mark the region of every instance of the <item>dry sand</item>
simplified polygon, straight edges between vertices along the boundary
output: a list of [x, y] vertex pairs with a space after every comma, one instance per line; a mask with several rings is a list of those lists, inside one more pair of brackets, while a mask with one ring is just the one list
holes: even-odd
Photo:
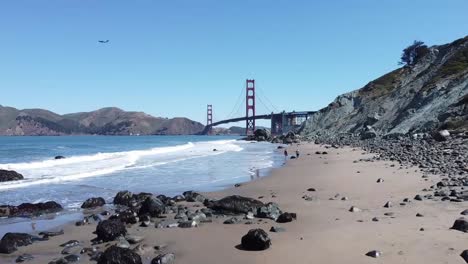
[[[182, 264], [239, 263], [299, 263], [346, 263], [350, 264], [385, 263], [464, 264], [464, 260], [458, 255], [468, 247], [465, 233], [449, 229], [465, 208], [465, 203], [422, 201], [412, 200], [416, 194], [425, 194], [421, 191], [438, 181], [437, 175], [424, 180], [416, 168], [400, 169], [398, 163], [392, 168], [390, 162], [352, 162], [372, 155], [350, 149], [328, 149], [312, 144], [303, 144], [298, 147], [301, 153], [300, 159], [288, 161], [286, 166], [273, 171], [271, 175], [221, 192], [205, 194], [212, 199], [234, 194], [257, 198], [264, 195], [263, 202], [277, 202], [283, 211], [298, 213], [297, 221], [284, 224], [277, 224], [270, 220], [264, 220], [259, 224], [224, 225], [221, 220], [190, 229], [164, 229], [132, 227], [128, 233], [145, 236], [144, 243], [151, 247], [163, 244], [169, 245], [163, 252], [173, 252], [176, 256], [176, 263]], [[78, 227], [67, 225], [65, 229], [65, 235], [52, 238], [48, 241], [21, 248], [9, 257], [1, 256], [0, 263], [13, 263], [16, 256], [26, 253], [34, 255], [36, 260], [27, 263], [47, 263], [61, 254], [58, 245], [74, 238], [89, 246], [95, 226]], [[283, 226], [287, 231], [280, 233], [268, 232], [272, 240], [272, 247], [266, 251], [250, 252], [237, 249], [241, 238], [251, 228], [262, 228], [268, 231], [271, 226]], [[364, 255], [371, 250], [380, 250], [384, 254], [377, 260]], [[143, 256], [143, 263], [148, 263], [157, 255], [153, 249]], [[361, 212], [348, 212], [351, 205], [360, 208]], [[313, 196], [312, 202], [301, 199], [304, 194]], [[411, 202], [404, 206], [399, 205], [404, 198], [410, 198]], [[387, 201], [393, 202], [393, 208], [382, 208]], [[317, 150], [328, 151], [328, 155], [315, 155]], [[80, 263], [90, 263], [87, 256], [83, 255]], [[394, 212], [394, 217], [384, 216], [386, 212]], [[305, 191], [310, 187], [317, 188], [316, 192]], [[383, 183], [376, 183], [378, 178], [384, 179]], [[380, 221], [372, 221], [372, 217], [378, 217]], [[297, 148], [292, 146], [288, 151], [292, 152]], [[425, 217], [415, 217], [418, 212]], [[344, 196], [349, 198], [345, 201], [340, 200]], [[337, 198], [329, 200], [338, 194]]]

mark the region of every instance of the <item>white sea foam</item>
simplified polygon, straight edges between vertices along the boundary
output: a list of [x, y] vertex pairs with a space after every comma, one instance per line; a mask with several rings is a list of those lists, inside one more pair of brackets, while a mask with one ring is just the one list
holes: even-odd
[[0, 164], [0, 169], [5, 169], [18, 171], [24, 175], [25, 179], [20, 181], [8, 182], [0, 183], [0, 190], [5, 190], [25, 187], [33, 185], [56, 183], [79, 180], [85, 178], [109, 175], [120, 171], [141, 169], [179, 162], [190, 159], [200, 158], [213, 155], [220, 155], [229, 152], [237, 152], [242, 150], [241, 144], [233, 140], [224, 140], [222, 141], [217, 141], [190, 143], [176, 146], [153, 148], [145, 150], [135, 150], [122, 152], [106, 153], [98, 153], [90, 155], [76, 156], [69, 157], [65, 159], [36, 161], [32, 162]]

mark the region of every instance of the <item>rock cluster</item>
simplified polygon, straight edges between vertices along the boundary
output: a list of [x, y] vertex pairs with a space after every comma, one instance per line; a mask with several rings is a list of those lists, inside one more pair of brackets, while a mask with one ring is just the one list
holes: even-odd
[[[383, 138], [379, 137], [372, 138], [365, 140], [361, 140], [360, 137], [352, 134], [347, 134], [334, 137], [316, 137], [315, 143], [320, 144], [327, 144], [337, 148], [343, 146], [359, 147], [368, 152], [376, 154], [373, 158], [367, 159], [362, 159], [355, 162], [372, 162], [380, 160], [392, 161], [399, 163], [400, 168], [410, 168], [412, 165], [418, 167], [423, 173], [425, 178], [430, 174], [442, 176], [440, 181], [429, 188], [434, 194], [419, 195], [420, 200], [425, 199], [437, 199], [455, 202], [468, 201], [468, 192], [464, 190], [468, 183], [468, 132], [453, 133], [442, 133], [403, 135], [390, 135]], [[440, 139], [444, 135], [444, 140]]]
[[59, 204], [53, 201], [49, 201], [44, 203], [34, 203], [36, 204], [29, 203], [25, 203], [18, 205], [20, 206], [2, 205], [0, 207], [0, 217], [28, 217], [51, 213], [55, 213], [63, 210], [63, 207]]

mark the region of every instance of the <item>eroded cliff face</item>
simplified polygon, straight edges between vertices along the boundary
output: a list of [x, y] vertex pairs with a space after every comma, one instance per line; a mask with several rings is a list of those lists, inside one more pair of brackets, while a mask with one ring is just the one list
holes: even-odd
[[331, 104], [317, 112], [303, 125], [302, 133], [310, 135], [336, 135], [342, 133], [357, 133], [371, 125], [379, 135], [394, 134], [404, 134], [416, 132], [427, 132], [436, 129], [468, 129], [468, 123], [468, 36], [449, 44], [430, 47], [427, 53], [413, 66], [406, 66], [393, 71], [369, 83], [363, 88], [338, 96]]

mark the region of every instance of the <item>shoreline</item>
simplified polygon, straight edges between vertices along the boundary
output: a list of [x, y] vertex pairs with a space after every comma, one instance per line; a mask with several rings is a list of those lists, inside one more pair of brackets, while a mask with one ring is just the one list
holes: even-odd
[[[202, 224], [199, 228], [180, 229], [147, 227], [143, 228], [133, 225], [128, 233], [145, 236], [143, 243], [150, 247], [165, 244], [166, 248], [161, 251], [150, 250], [142, 255], [143, 263], [148, 263], [159, 253], [171, 252], [175, 254], [177, 263], [215, 263], [222, 258], [224, 263], [282, 263], [286, 261], [294, 263], [375, 263], [373, 259], [364, 255], [370, 250], [382, 251], [381, 263], [465, 263], [458, 255], [464, 250], [465, 233], [449, 229], [464, 208], [465, 203], [454, 203], [412, 200], [414, 196], [438, 181], [438, 175], [422, 179], [423, 174], [416, 168], [399, 168], [398, 164], [387, 161], [359, 162], [374, 155], [349, 148], [334, 149], [302, 142], [298, 147], [302, 156], [297, 160], [288, 160], [284, 166], [273, 169], [268, 176], [220, 191], [204, 193], [208, 198], [217, 199], [230, 195], [241, 195], [258, 199], [264, 202], [277, 202], [283, 211], [297, 213], [297, 221], [284, 224], [255, 218], [250, 225], [243, 222], [232, 225], [223, 225], [224, 218], [214, 218], [212, 223]], [[32, 254], [35, 258], [31, 263], [46, 263], [61, 256], [58, 245], [71, 239], [82, 241], [85, 246], [92, 246], [90, 240], [94, 237], [95, 223], [84, 226], [64, 225], [65, 235], [53, 237], [48, 241], [35, 243], [30, 246], [22, 247], [10, 256], [0, 255], [0, 260], [13, 262], [15, 258], [23, 253]], [[272, 239], [272, 248], [259, 252], [250, 252], [237, 249], [240, 239], [249, 229], [262, 227]], [[283, 226], [287, 231], [279, 233], [267, 232], [273, 226]], [[183, 203], [190, 208], [201, 208], [199, 203]], [[87, 255], [82, 255], [81, 263], [92, 263]], [[390, 209], [382, 207], [388, 200], [394, 204]], [[351, 205], [360, 208], [360, 212], [349, 212]], [[316, 155], [315, 151], [325, 151], [329, 154]], [[308, 188], [315, 188], [316, 192], [307, 192]], [[406, 197], [411, 201], [401, 205]], [[380, 178], [385, 180], [381, 183], [375, 182]], [[424, 217], [416, 217], [417, 212]]]

